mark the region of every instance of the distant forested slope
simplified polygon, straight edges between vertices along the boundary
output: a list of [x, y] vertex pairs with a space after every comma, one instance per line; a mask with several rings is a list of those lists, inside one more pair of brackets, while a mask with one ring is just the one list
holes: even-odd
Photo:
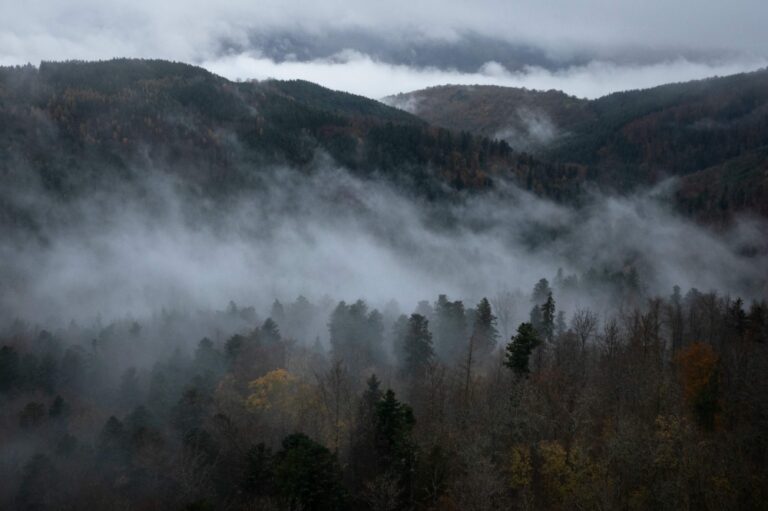
[[768, 69], [756, 72], [662, 86], [649, 89], [616, 93], [591, 101], [570, 97], [558, 91], [543, 92], [503, 87], [469, 86], [449, 86], [432, 88], [387, 98], [388, 103], [405, 108], [436, 125], [504, 139], [515, 149], [525, 150], [546, 161], [566, 162], [588, 167], [591, 179], [622, 191], [639, 184], [650, 184], [669, 176], [684, 176], [678, 195], [679, 206], [685, 211], [703, 218], [716, 219], [735, 211], [749, 211], [768, 216], [768, 161], [765, 156], [768, 145]]

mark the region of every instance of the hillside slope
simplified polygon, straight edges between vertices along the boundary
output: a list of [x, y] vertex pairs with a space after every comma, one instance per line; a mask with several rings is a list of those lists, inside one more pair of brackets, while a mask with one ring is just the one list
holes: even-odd
[[385, 103], [417, 115], [432, 124], [457, 131], [468, 131], [476, 134], [506, 140], [514, 149], [535, 152], [547, 146], [574, 125], [595, 119], [595, 113], [590, 109], [589, 102], [555, 90], [543, 91], [497, 86], [472, 86], [444, 85], [383, 98]]
[[367, 98], [334, 91], [304, 81], [271, 81], [234, 83], [196, 67], [172, 62], [121, 59], [102, 62], [41, 63], [40, 67], [0, 68], [0, 170], [8, 183], [39, 180], [45, 189], [66, 196], [93, 184], [117, 177], [127, 179], [150, 168], [174, 173], [207, 191], [229, 190], [257, 182], [268, 169], [285, 165], [308, 169], [324, 160], [317, 156], [328, 153], [334, 162], [360, 174], [376, 173], [430, 195], [444, 188], [482, 188], [490, 185], [493, 176], [513, 176], [537, 164], [512, 152], [507, 144], [481, 137], [457, 134], [430, 126], [419, 118]]
[[711, 218], [742, 210], [766, 214], [764, 203], [768, 203], [768, 177], [764, 170], [768, 165], [764, 148], [768, 141], [768, 69], [756, 72], [661, 86], [650, 89], [616, 93], [591, 101], [577, 99], [556, 91], [539, 92], [522, 89], [478, 86], [449, 86], [432, 88], [387, 98], [389, 104], [402, 107], [430, 122], [447, 128], [503, 138], [515, 149], [530, 151], [540, 159], [584, 165], [594, 180], [620, 190], [627, 190], [638, 184], [651, 184], [669, 176], [682, 176], [681, 209]]

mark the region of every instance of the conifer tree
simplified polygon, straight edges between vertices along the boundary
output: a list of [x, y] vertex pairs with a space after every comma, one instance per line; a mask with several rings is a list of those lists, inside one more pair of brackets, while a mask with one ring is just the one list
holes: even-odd
[[412, 314], [409, 320], [407, 332], [404, 340], [403, 347], [405, 357], [402, 369], [405, 375], [412, 377], [418, 377], [423, 376], [434, 356], [434, 352], [432, 346], [432, 335], [428, 328], [428, 320], [423, 316], [419, 314]]
[[440, 295], [434, 307], [435, 320], [434, 325], [437, 352], [442, 359], [453, 362], [463, 356], [468, 336], [466, 311], [462, 301], [451, 301], [444, 295]]
[[260, 330], [259, 335], [259, 339], [265, 343], [266, 345], [270, 345], [276, 343], [281, 340], [281, 336], [278, 325], [271, 317], [265, 320]]
[[346, 496], [341, 480], [342, 476], [340, 467], [335, 455], [322, 445], [314, 441], [302, 433], [295, 433], [285, 438], [282, 443], [282, 449], [274, 455], [274, 470], [276, 487], [279, 493], [288, 504], [290, 509], [302, 509], [320, 511], [342, 509]]
[[552, 289], [550, 288], [549, 283], [546, 278], [541, 278], [534, 287], [532, 294], [531, 301], [535, 304], [539, 305], [545, 302], [548, 296], [552, 293]]
[[554, 336], [555, 326], [555, 303], [551, 291], [547, 297], [546, 301], [541, 306], [541, 323], [540, 332], [548, 342], [552, 342]]
[[493, 315], [490, 303], [487, 298], [483, 298], [478, 305], [476, 310], [472, 336], [474, 349], [480, 354], [488, 354], [495, 348], [498, 338], [498, 331], [496, 327], [496, 316]]
[[396, 477], [399, 481], [403, 491], [402, 495], [407, 499], [412, 497], [412, 476], [414, 469], [416, 454], [416, 446], [411, 436], [415, 421], [412, 408], [408, 405], [397, 400], [394, 392], [390, 389], [386, 391], [383, 398], [377, 403], [376, 412], [376, 441], [377, 459], [381, 472]]
[[377, 426], [378, 422], [377, 407], [383, 396], [380, 386], [380, 382], [374, 373], [367, 381], [367, 387], [360, 399], [355, 427], [352, 433], [352, 439], [350, 451], [350, 472], [352, 476], [352, 485], [355, 489], [359, 489], [369, 480], [378, 475], [379, 467], [371, 461], [377, 459]]
[[530, 323], [521, 323], [517, 329], [517, 333], [506, 346], [506, 355], [504, 365], [511, 369], [519, 376], [526, 376], [530, 372], [529, 365], [530, 356], [535, 348], [540, 344], [540, 340], [536, 331]]

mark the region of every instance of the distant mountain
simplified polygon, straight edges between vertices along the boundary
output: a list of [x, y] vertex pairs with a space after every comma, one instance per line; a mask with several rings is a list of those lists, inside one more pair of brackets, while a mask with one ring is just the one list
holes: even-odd
[[650, 89], [616, 93], [592, 101], [578, 99], [557, 91], [541, 92], [514, 88], [479, 86], [451, 86], [437, 87], [386, 98], [384, 102], [404, 109], [436, 125], [506, 140], [513, 148], [530, 152], [538, 158], [587, 167], [590, 178], [624, 191], [638, 184], [653, 183], [666, 176], [680, 176], [679, 206], [685, 211], [713, 220], [736, 210], [749, 210], [768, 216], [768, 69], [756, 72], [662, 86]]
[[467, 131], [484, 136], [503, 139], [515, 149], [536, 152], [546, 147], [567, 132], [568, 128], [594, 119], [597, 115], [591, 110], [589, 101], [577, 98], [555, 90], [543, 91], [497, 86], [474, 86], [444, 85], [383, 98], [385, 103], [412, 113], [433, 124], [457, 131]]
[[564, 160], [594, 166], [616, 183], [625, 184], [654, 182], [666, 176], [680, 176], [682, 185], [677, 197], [685, 211], [710, 219], [724, 217], [734, 211], [752, 211], [768, 217], [768, 91], [768, 70], [657, 87], [652, 89], [612, 94], [594, 101], [590, 105], [597, 117], [571, 127], [570, 134], [556, 142], [542, 156], [556, 160]]

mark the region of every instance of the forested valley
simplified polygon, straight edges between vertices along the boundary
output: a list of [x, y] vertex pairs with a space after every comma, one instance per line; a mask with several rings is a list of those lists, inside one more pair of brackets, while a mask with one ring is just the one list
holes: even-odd
[[[600, 178], [615, 158], [627, 160], [618, 127], [586, 122], [571, 148], [591, 139], [589, 159], [542, 160], [493, 137], [441, 128], [382, 103], [297, 80], [230, 81], [195, 66], [158, 60], [121, 59], [97, 62], [44, 62], [37, 66], [0, 67], [0, 453], [0, 510], [372, 510], [766, 509], [768, 498], [768, 264], [761, 141], [748, 127], [765, 127], [761, 94], [737, 108], [728, 100], [710, 105], [740, 129], [723, 147], [711, 145], [716, 135], [680, 136], [679, 145], [694, 144], [687, 154], [657, 143], [673, 112], [646, 126], [650, 152], [661, 156], [695, 154], [730, 177], [733, 153], [748, 146], [755, 159], [742, 162], [746, 177], [733, 186], [715, 179], [706, 193], [673, 180], [637, 181], [619, 194]], [[636, 110], [646, 115], [660, 100], [673, 111], [677, 87], [615, 96], [597, 103], [623, 123]], [[733, 79], [751, 92], [764, 74]], [[681, 192], [698, 202], [681, 214]], [[722, 81], [694, 86], [704, 96]], [[628, 180], [638, 167], [619, 168]]]

